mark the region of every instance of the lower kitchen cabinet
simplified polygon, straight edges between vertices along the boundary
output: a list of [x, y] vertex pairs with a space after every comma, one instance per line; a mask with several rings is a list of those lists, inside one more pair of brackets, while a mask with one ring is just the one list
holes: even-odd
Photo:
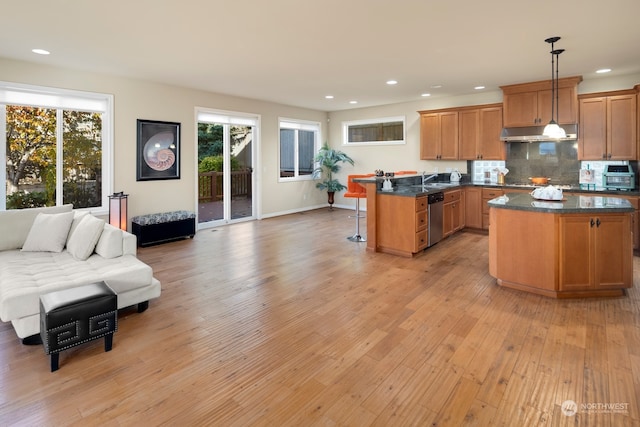
[[465, 210], [464, 205], [465, 201], [464, 196], [464, 192], [460, 189], [454, 189], [456, 190], [445, 191], [444, 194], [443, 217], [443, 237], [446, 237], [462, 229], [465, 225]]
[[465, 227], [476, 229], [482, 229], [482, 187], [466, 187], [464, 192], [465, 198], [465, 204], [464, 208], [465, 216]]
[[632, 272], [633, 253], [631, 247], [631, 214], [610, 214], [592, 215], [581, 214], [559, 217], [559, 291], [583, 291], [628, 288], [633, 283]]
[[486, 187], [482, 187], [482, 228], [488, 231], [489, 227], [489, 207], [487, 203], [490, 200], [500, 196], [504, 195], [504, 191], [500, 188]]
[[637, 197], [630, 197], [620, 196], [616, 195], [616, 196], [627, 200], [631, 203], [635, 210], [632, 217], [633, 244], [634, 250], [640, 250], [640, 199]]
[[376, 251], [409, 257], [427, 247], [428, 242], [427, 196], [407, 197], [392, 195], [380, 194], [377, 196]]

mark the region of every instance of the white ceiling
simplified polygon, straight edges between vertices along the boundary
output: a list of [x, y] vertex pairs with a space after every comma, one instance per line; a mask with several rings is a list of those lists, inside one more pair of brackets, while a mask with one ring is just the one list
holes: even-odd
[[[550, 36], [562, 36], [556, 47], [567, 50], [560, 57], [560, 78], [580, 74], [586, 79], [597, 79], [596, 70], [605, 67], [614, 69], [608, 76], [640, 73], [640, 0], [372, 0], [58, 0], [0, 0], [0, 57], [118, 75], [326, 111], [419, 100], [422, 93], [429, 92], [435, 97], [470, 94], [478, 84], [486, 86], [486, 90], [497, 90], [500, 85], [548, 79], [551, 75], [550, 46], [543, 41]], [[51, 55], [41, 57], [30, 52], [33, 47], [51, 50]], [[400, 82], [394, 86], [384, 84], [390, 78]], [[324, 99], [330, 93], [335, 99]]]

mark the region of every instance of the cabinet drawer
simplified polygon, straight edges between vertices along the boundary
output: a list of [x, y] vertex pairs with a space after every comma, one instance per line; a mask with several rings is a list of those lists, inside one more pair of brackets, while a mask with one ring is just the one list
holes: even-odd
[[452, 190], [454, 191], [445, 192], [444, 195], [444, 203], [448, 203], [460, 200], [461, 191], [459, 190]]
[[482, 191], [482, 198], [485, 199], [492, 199], [503, 195], [504, 191], [500, 189], [487, 188], [483, 188]]
[[426, 211], [427, 209], [427, 197], [417, 197], [416, 200], [415, 207], [416, 205], [416, 212], [422, 211]]
[[416, 252], [421, 250], [427, 247], [428, 243], [428, 239], [427, 230], [426, 228], [425, 230], [417, 232], [415, 235], [415, 244]]
[[428, 223], [428, 219], [427, 212], [428, 211], [424, 210], [416, 213], [416, 231], [420, 231], [427, 228]]

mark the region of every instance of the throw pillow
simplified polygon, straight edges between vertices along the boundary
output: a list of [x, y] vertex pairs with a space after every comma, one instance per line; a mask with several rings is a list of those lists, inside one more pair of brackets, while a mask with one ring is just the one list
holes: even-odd
[[104, 228], [96, 246], [95, 251], [98, 255], [108, 259], [118, 257], [123, 255], [123, 236], [121, 230], [105, 223]]
[[93, 252], [102, 232], [105, 222], [102, 220], [92, 215], [84, 215], [67, 241], [67, 251], [75, 258], [79, 260], [86, 260]]
[[84, 216], [89, 215], [89, 213], [85, 211], [82, 211], [74, 210], [74, 215], [67, 239], [68, 240], [74, 232], [80, 222]]
[[63, 212], [65, 213], [48, 214], [38, 213], [30, 229], [21, 251], [30, 252], [61, 252], [64, 248], [73, 218], [73, 212]]

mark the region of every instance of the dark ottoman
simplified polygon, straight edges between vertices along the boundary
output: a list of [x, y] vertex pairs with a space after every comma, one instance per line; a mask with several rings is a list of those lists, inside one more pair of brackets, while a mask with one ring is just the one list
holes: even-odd
[[51, 355], [51, 371], [57, 371], [59, 364], [59, 352], [72, 347], [105, 336], [105, 351], [111, 351], [113, 334], [117, 329], [117, 295], [104, 281], [78, 287], [44, 294], [40, 298], [40, 332], [45, 352]]

